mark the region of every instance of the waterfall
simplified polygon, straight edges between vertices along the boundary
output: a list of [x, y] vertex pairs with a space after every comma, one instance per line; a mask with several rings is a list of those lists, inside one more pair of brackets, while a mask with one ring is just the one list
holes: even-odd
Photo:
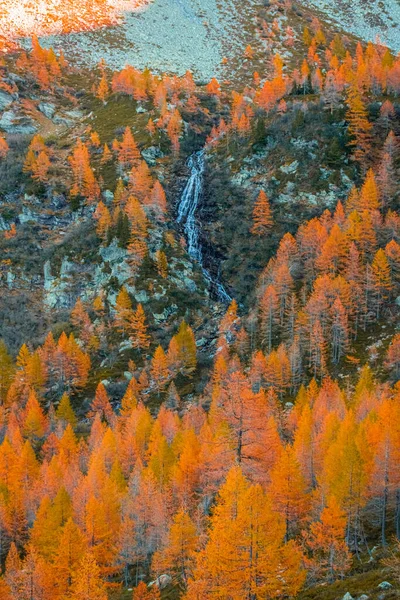
[[209, 270], [204, 266], [200, 236], [200, 226], [196, 217], [196, 213], [200, 202], [203, 189], [203, 183], [205, 167], [205, 152], [203, 150], [193, 154], [188, 160], [188, 166], [190, 170], [190, 175], [182, 194], [179, 202], [178, 209], [177, 223], [183, 224], [188, 246], [188, 253], [200, 266], [204, 276], [209, 285], [210, 289], [215, 293], [219, 301], [225, 303], [229, 303], [233, 300], [217, 277], [213, 277]]

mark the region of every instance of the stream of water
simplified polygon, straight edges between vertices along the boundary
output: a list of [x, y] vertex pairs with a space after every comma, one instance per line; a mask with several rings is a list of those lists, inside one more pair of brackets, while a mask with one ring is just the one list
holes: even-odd
[[203, 150], [193, 154], [188, 161], [188, 166], [190, 170], [190, 175], [181, 196], [178, 207], [178, 211], [177, 222], [183, 225], [188, 245], [188, 253], [200, 266], [204, 276], [209, 285], [211, 291], [215, 293], [219, 301], [228, 304], [233, 300], [223, 285], [204, 265], [203, 253], [201, 244], [200, 225], [196, 215], [201, 199], [203, 189], [205, 166], [205, 154]]

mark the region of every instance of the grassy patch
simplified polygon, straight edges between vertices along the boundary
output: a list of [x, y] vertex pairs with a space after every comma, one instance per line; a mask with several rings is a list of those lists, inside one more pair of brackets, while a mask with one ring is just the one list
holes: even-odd
[[[382, 590], [377, 587], [381, 582], [388, 580], [388, 573], [381, 569], [374, 569], [369, 571], [360, 573], [329, 585], [317, 586], [303, 591], [297, 595], [298, 600], [341, 600], [348, 591], [354, 599], [363, 594], [367, 594], [370, 600], [377, 600], [382, 594]], [[385, 599], [400, 597], [398, 591], [394, 589], [384, 594]]]

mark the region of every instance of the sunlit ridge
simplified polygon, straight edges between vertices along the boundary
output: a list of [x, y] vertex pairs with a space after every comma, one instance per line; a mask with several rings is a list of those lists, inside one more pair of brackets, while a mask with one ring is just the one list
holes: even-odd
[[15, 39], [32, 35], [47, 35], [86, 31], [112, 25], [118, 23], [123, 12], [130, 12], [143, 10], [152, 0], [0, 0], [0, 35], [8, 39]]

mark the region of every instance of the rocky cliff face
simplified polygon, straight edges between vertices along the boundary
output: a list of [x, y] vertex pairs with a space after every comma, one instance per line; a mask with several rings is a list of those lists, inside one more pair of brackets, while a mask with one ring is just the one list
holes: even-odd
[[[147, 272], [132, 285], [126, 249], [115, 238], [104, 247], [96, 235], [93, 207], [73, 207], [68, 192], [68, 174], [67, 157], [76, 140], [93, 121], [93, 113], [87, 105], [87, 90], [72, 86], [68, 91], [71, 100], [66, 99], [66, 88], [56, 89], [49, 93], [43, 93], [27, 79], [15, 74], [8, 66], [3, 71], [3, 82], [11, 91], [0, 90], [0, 128], [7, 136], [11, 151], [0, 163], [0, 245], [2, 253], [0, 277], [1, 296], [0, 300], [1, 336], [14, 352], [28, 339], [35, 344], [43, 341], [47, 329], [63, 327], [78, 297], [89, 303], [98, 295], [105, 296], [112, 305], [120, 288], [126, 285], [135, 301], [142, 303], [153, 316], [155, 325], [166, 327], [186, 314], [189, 305], [195, 312], [208, 303], [208, 291], [199, 268], [178, 245], [169, 258], [169, 280], [159, 279], [154, 270], [155, 251], [163, 235], [163, 230], [152, 229], [148, 243], [150, 253]], [[46, 188], [36, 185], [22, 169], [29, 143], [35, 133], [50, 141], [52, 156], [57, 157], [63, 176], [55, 172], [51, 182]], [[158, 147], [143, 148], [143, 159], [163, 177], [168, 179], [171, 218], [189, 172], [185, 165], [186, 155], [180, 162], [180, 176], [170, 178], [168, 174], [169, 164], [162, 165], [164, 154]], [[111, 179], [110, 189], [104, 188], [102, 199], [105, 204], [112, 205], [115, 180]], [[123, 113], [116, 121], [110, 133], [114, 137], [125, 123], [125, 117]], [[139, 107], [132, 113], [141, 119], [146, 110]]]

